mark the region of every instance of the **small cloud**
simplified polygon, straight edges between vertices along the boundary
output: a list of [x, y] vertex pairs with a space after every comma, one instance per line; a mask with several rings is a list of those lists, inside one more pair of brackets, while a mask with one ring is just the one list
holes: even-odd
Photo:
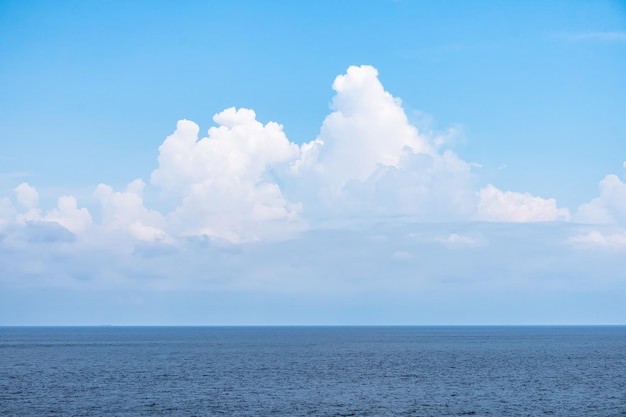
[[402, 261], [410, 260], [413, 256], [409, 253], [405, 251], [397, 251], [393, 253], [391, 257], [393, 260]]
[[446, 245], [453, 246], [473, 246], [477, 244], [477, 240], [471, 237], [462, 235], [455, 233], [453, 233], [445, 237], [437, 238], [436, 240]]
[[555, 199], [546, 199], [534, 196], [528, 193], [523, 193], [507, 191], [503, 192], [494, 186], [490, 184], [478, 191], [479, 200], [476, 220], [503, 222], [528, 222], [547, 221], [570, 220], [570, 214], [568, 209], [558, 208]]
[[590, 246], [610, 248], [626, 248], [626, 232], [604, 234], [596, 230], [587, 233], [574, 236], [567, 240], [571, 244], [581, 246]]
[[28, 209], [32, 209], [36, 207], [38, 203], [39, 195], [35, 188], [31, 186], [27, 183], [20, 183], [14, 190], [18, 202], [23, 208]]

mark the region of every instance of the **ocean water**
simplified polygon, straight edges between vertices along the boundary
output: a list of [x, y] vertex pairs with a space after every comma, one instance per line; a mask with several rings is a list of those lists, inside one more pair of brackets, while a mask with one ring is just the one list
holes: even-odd
[[626, 327], [158, 327], [0, 328], [0, 416], [484, 416], [626, 416]]

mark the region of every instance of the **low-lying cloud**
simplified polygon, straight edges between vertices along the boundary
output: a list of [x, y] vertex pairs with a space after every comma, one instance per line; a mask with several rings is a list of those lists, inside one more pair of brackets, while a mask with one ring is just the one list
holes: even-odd
[[[615, 175], [609, 175], [600, 182], [600, 195], [577, 209], [573, 216], [567, 208], [559, 207], [555, 199], [538, 197], [525, 192], [501, 190], [491, 184], [478, 189], [475, 164], [462, 160], [437, 137], [421, 132], [408, 120], [400, 99], [385, 90], [373, 66], [352, 66], [332, 83], [335, 95], [331, 103], [331, 112], [322, 123], [318, 137], [299, 145], [288, 139], [280, 123], [261, 123], [252, 109], [230, 108], [216, 114], [206, 136], [200, 138], [198, 124], [188, 120], [179, 121], [175, 130], [159, 147], [158, 165], [152, 173], [146, 173], [149, 184], [135, 178], [122, 192], [104, 184], [98, 185], [92, 194], [100, 205], [99, 216], [94, 216], [72, 195], [61, 196], [56, 207], [46, 211], [39, 207], [38, 191], [28, 183], [16, 185], [13, 196], [0, 197], [0, 227], [46, 222], [56, 223], [87, 242], [108, 235], [134, 242], [155, 242], [170, 244], [196, 238], [235, 243], [285, 239], [332, 222], [337, 228], [356, 219], [370, 224], [400, 217], [416, 222], [537, 222], [570, 221], [626, 226], [626, 184]], [[146, 186], [156, 190], [173, 210], [162, 212], [145, 206], [143, 193]], [[469, 243], [460, 234], [447, 243]]]

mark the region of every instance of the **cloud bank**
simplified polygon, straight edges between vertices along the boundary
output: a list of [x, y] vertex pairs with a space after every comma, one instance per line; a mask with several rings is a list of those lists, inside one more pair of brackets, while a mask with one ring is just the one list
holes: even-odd
[[[73, 195], [60, 195], [54, 208], [41, 208], [38, 190], [28, 183], [17, 184], [10, 196], [0, 197], [0, 285], [14, 288], [35, 287], [186, 289], [202, 288], [214, 291], [268, 291], [273, 293], [352, 291], [438, 291], [444, 288], [471, 288], [478, 276], [485, 292], [491, 288], [548, 289], [568, 286], [553, 276], [569, 276], [582, 289], [591, 284], [580, 277], [593, 273], [595, 288], [622, 288], [623, 253], [626, 248], [626, 183], [616, 175], [607, 175], [599, 184], [599, 195], [570, 213], [553, 199], [535, 196], [523, 191], [502, 190], [493, 185], [477, 188], [477, 165], [463, 160], [436, 135], [422, 132], [410, 122], [400, 100], [385, 90], [372, 66], [353, 66], [334, 80], [330, 114], [322, 122], [318, 137], [300, 145], [289, 140], [280, 124], [259, 122], [253, 109], [229, 108], [213, 116], [214, 124], [202, 138], [197, 123], [182, 119], [160, 146], [155, 170], [117, 190], [103, 182], [91, 194], [98, 207], [89, 210]], [[145, 192], [149, 189], [168, 210], [146, 204]], [[594, 272], [599, 264], [606, 269]]]
[[[480, 221], [495, 222], [537, 222], [566, 221], [626, 225], [626, 186], [616, 175], [609, 175], [600, 182], [600, 196], [581, 206], [572, 216], [567, 208], [560, 208], [554, 199], [534, 196], [526, 192], [501, 190], [491, 184], [479, 189], [475, 186], [477, 174], [471, 164], [443, 146], [439, 138], [422, 133], [408, 120], [400, 99], [385, 90], [374, 66], [351, 66], [334, 80], [331, 112], [322, 123], [318, 137], [301, 145], [290, 141], [278, 122], [261, 123], [252, 109], [230, 108], [216, 114], [206, 137], [199, 138], [199, 125], [189, 120], [179, 121], [174, 132], [159, 147], [158, 166], [149, 176], [149, 184], [137, 178], [121, 192], [105, 184], [98, 185], [92, 194], [100, 205], [100, 216], [94, 216], [71, 195], [59, 197], [57, 207], [45, 212], [39, 207], [37, 190], [28, 183], [18, 184], [12, 196], [0, 198], [0, 225], [23, 225], [40, 222], [54, 222], [77, 236], [113, 234], [136, 241], [173, 243], [194, 237], [238, 243], [289, 238], [305, 230], [313, 230], [329, 220], [340, 226], [356, 219], [374, 222], [399, 216], [418, 222]], [[144, 206], [143, 195], [144, 187], [153, 187], [173, 209], [166, 213]]]

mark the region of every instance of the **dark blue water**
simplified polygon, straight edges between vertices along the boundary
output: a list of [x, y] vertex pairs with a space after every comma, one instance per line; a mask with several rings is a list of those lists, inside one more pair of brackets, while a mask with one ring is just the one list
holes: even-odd
[[384, 327], [136, 328], [96, 327], [92, 328], [0, 328], [0, 415], [9, 416], [362, 416], [626, 416], [626, 327]]

